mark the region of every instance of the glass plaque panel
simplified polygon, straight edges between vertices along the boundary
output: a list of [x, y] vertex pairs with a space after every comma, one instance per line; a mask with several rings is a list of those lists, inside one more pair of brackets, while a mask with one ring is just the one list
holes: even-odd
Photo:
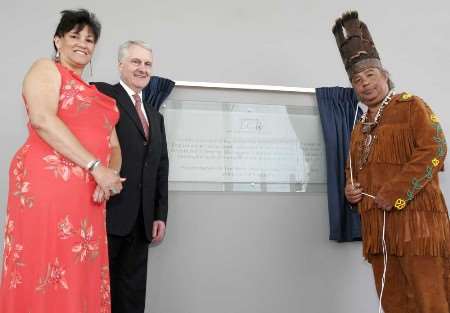
[[169, 190], [212, 191], [279, 192], [324, 192], [326, 180], [325, 151], [319, 115], [314, 93], [196, 87], [183, 87], [177, 86], [161, 110], [165, 118], [166, 134], [170, 163]]

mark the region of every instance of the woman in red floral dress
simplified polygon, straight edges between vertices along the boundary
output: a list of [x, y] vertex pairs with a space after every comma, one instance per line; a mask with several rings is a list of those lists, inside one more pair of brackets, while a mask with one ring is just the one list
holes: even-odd
[[29, 117], [29, 137], [13, 158], [11, 165], [4, 252], [0, 291], [0, 313], [101, 313], [110, 312], [109, 274], [105, 222], [105, 200], [122, 189], [121, 179], [117, 174], [121, 164], [120, 149], [114, 128], [118, 118], [118, 112], [114, 100], [98, 92], [96, 88], [85, 83], [80, 77], [85, 66], [90, 62], [100, 31], [100, 25], [94, 15], [85, 10], [62, 11], [62, 17], [55, 34], [56, 61], [43, 59], [35, 62], [27, 74], [23, 84], [23, 95]]

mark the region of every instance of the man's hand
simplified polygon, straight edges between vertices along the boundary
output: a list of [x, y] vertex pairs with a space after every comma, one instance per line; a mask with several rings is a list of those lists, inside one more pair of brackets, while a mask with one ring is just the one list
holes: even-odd
[[159, 242], [162, 241], [165, 235], [165, 224], [164, 222], [160, 220], [157, 220], [153, 222], [153, 233], [152, 235], [154, 244]]
[[359, 183], [355, 183], [353, 186], [351, 183], [348, 183], [345, 188], [345, 195], [347, 199], [350, 203], [355, 204], [361, 201], [362, 197], [363, 197], [362, 192], [363, 191]]
[[392, 204], [390, 203], [386, 200], [378, 195], [377, 195], [375, 199], [375, 203], [379, 209], [385, 210], [386, 211], [390, 211], [392, 208]]

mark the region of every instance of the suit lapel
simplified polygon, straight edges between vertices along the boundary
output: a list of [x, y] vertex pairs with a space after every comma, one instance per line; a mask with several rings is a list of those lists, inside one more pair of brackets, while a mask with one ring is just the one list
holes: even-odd
[[134, 123], [140, 132], [143, 137], [145, 138], [145, 134], [140, 120], [133, 103], [131, 99], [128, 94], [122, 86], [119, 83], [113, 86], [116, 92], [117, 100], [119, 106], [124, 110]]

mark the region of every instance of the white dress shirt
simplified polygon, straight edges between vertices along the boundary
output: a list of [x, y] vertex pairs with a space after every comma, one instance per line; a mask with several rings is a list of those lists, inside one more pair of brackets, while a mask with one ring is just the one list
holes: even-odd
[[[119, 82], [121, 85], [125, 90], [129, 96], [133, 104], [134, 105], [135, 105], [135, 101], [133, 95], [136, 94], [136, 93], [121, 80]], [[141, 90], [138, 94], [141, 99], [141, 109], [144, 114], [143, 114], [148, 124], [148, 119], [145, 108], [144, 107], [142, 95], [142, 91]]]

